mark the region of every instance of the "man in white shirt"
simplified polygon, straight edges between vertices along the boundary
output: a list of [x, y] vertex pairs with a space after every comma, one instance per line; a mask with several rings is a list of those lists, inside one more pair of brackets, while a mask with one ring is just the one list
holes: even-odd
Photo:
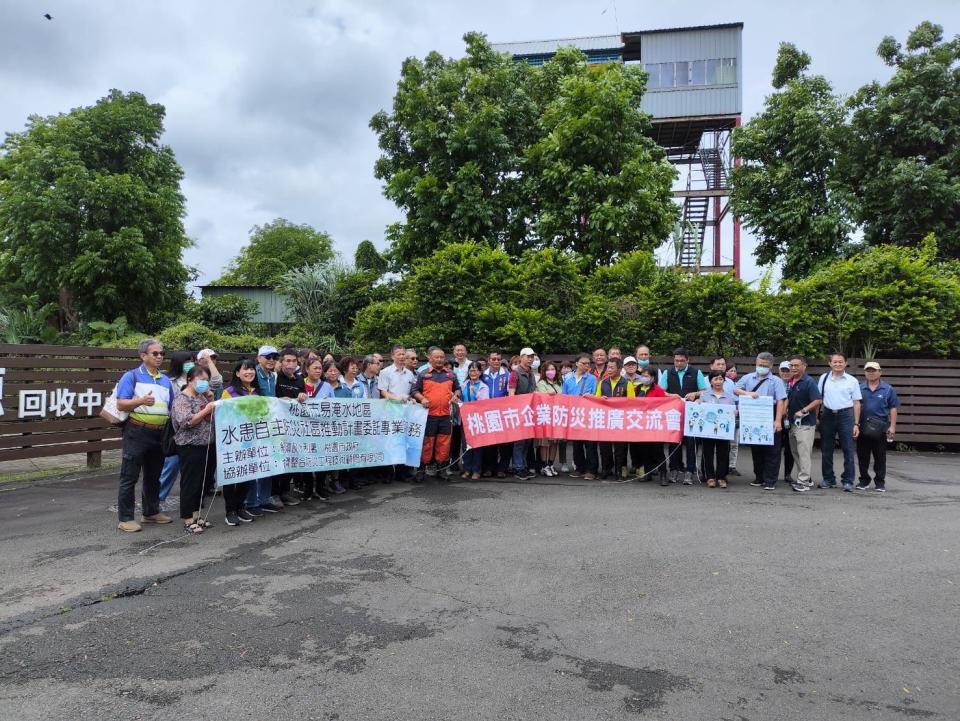
[[[406, 366], [406, 351], [404, 346], [398, 344], [391, 347], [392, 364], [381, 370], [377, 382], [377, 386], [382, 397], [387, 400], [408, 401], [411, 389], [415, 381], [415, 377], [412, 371]], [[412, 471], [401, 465], [395, 465], [393, 469], [394, 480], [407, 480]]]
[[820, 425], [823, 479], [819, 488], [831, 488], [836, 487], [833, 453], [838, 435], [844, 458], [843, 472], [841, 480], [844, 491], [852, 492], [855, 478], [854, 441], [859, 435], [860, 404], [862, 396], [859, 381], [845, 371], [847, 364], [846, 356], [840, 352], [834, 352], [830, 359], [831, 372], [820, 376], [818, 386], [822, 400]]
[[[454, 360], [452, 369], [457, 380], [461, 388], [465, 388], [468, 378], [468, 370], [471, 362], [467, 355], [467, 349], [464, 343], [457, 343], [453, 348], [453, 352]], [[451, 442], [450, 459], [454, 460], [458, 466], [462, 465], [457, 459], [461, 458], [464, 452], [464, 442], [462, 425], [457, 421], [453, 427]]]

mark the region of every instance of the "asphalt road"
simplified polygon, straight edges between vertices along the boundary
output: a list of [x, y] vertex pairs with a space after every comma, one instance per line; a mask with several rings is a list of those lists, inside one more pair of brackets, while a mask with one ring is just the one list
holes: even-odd
[[329, 505], [307, 504], [237, 529], [218, 525], [200, 537], [185, 537], [175, 524], [120, 536], [108, 507], [115, 501], [113, 476], [0, 486], [0, 719], [364, 719], [671, 719], [944, 719], [960, 719], [960, 484], [957, 455], [902, 455], [892, 457], [886, 496], [817, 491], [801, 495], [782, 488], [770, 494], [739, 483], [729, 489], [539, 479], [533, 482], [377, 486]]

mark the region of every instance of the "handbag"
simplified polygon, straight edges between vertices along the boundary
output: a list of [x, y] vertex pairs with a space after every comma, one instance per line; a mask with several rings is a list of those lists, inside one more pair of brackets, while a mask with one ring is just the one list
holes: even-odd
[[118, 383], [104, 402], [99, 415], [109, 423], [115, 426], [120, 426], [127, 420], [129, 413], [118, 409], [117, 404], [117, 395]]
[[175, 430], [172, 421], [168, 420], [163, 429], [161, 439], [161, 446], [164, 457], [169, 457], [177, 455], [177, 445], [175, 439]]
[[869, 416], [864, 420], [860, 422], [860, 434], [866, 437], [874, 439], [885, 437], [889, 428], [889, 424], [885, 419], [875, 416]]

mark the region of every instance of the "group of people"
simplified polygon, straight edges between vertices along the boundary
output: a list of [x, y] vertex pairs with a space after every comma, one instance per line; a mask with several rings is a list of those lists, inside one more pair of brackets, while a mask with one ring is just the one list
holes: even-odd
[[[686, 349], [675, 349], [671, 368], [659, 369], [652, 365], [650, 348], [641, 344], [626, 358], [617, 347], [580, 354], [574, 361], [542, 361], [529, 346], [507, 362], [499, 351], [471, 361], [465, 344], [456, 344], [450, 357], [439, 347], [430, 348], [422, 365], [415, 350], [394, 344], [387, 365], [379, 354], [335, 358], [307, 348], [262, 346], [255, 357], [236, 362], [227, 381], [219, 371], [216, 351], [173, 353], [167, 374], [160, 372], [166, 354], [160, 342], [149, 338], [139, 345], [140, 366], [125, 373], [116, 387], [117, 409], [129, 414], [124, 426], [118, 502], [119, 530], [139, 532], [144, 524], [172, 523], [159, 504], [180, 477], [180, 518], [187, 532], [198, 535], [211, 526], [202, 504], [215, 491], [214, 410], [222, 400], [250, 395], [272, 396], [296, 402], [326, 398], [370, 398], [423, 404], [428, 414], [419, 466], [345, 470], [322, 473], [292, 473], [223, 486], [226, 525], [236, 526], [311, 500], [358, 489], [371, 482], [422, 481], [429, 475], [453, 480], [514, 477], [522, 481], [565, 474], [586, 479], [656, 481], [665, 486], [703, 481], [711, 488], [725, 488], [737, 472], [738, 441], [683, 437], [679, 443], [566, 441], [559, 439], [524, 440], [469, 449], [464, 441], [459, 410], [463, 404], [507, 396], [535, 393], [626, 398], [675, 396], [690, 401], [732, 406], [735, 414], [741, 396], [772, 398], [775, 434], [771, 445], [751, 445], [754, 486], [775, 490], [783, 461], [784, 479], [796, 493], [813, 489], [812, 452], [818, 424], [823, 448], [820, 488], [837, 487], [832, 453], [838, 442], [844, 458], [840, 482], [844, 491], [885, 491], [886, 447], [895, 435], [899, 401], [895, 390], [882, 379], [879, 363], [867, 362], [862, 383], [846, 372], [847, 358], [839, 352], [830, 357], [830, 371], [814, 381], [802, 356], [793, 356], [774, 369], [774, 356], [761, 351], [751, 372], [742, 375], [724, 357], [714, 357], [706, 371], [691, 367]], [[168, 422], [173, 433], [177, 455], [165, 456], [163, 438]], [[135, 486], [142, 472], [142, 521], [135, 521]], [[859, 461], [859, 479], [855, 479], [855, 451]]]

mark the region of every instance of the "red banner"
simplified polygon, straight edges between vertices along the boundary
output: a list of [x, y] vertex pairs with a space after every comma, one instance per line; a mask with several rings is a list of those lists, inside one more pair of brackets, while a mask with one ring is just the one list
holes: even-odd
[[536, 393], [465, 403], [460, 407], [465, 438], [472, 448], [532, 438], [618, 442], [658, 442], [679, 443], [682, 436], [684, 404], [680, 398], [603, 398], [588, 396], [571, 396]]

